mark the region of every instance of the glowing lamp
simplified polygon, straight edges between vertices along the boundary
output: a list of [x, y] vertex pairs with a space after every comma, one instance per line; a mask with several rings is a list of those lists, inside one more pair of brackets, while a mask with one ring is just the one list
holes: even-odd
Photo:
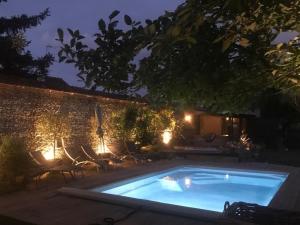
[[48, 160], [53, 160], [55, 159], [55, 155], [54, 150], [52, 146], [50, 146], [46, 148], [42, 153], [45, 159]]
[[192, 115], [190, 114], [185, 114], [184, 118], [185, 122], [191, 123], [192, 121]]
[[105, 143], [104, 145], [102, 144], [98, 144], [96, 151], [97, 154], [101, 154], [110, 153], [110, 150]]
[[162, 140], [164, 144], [169, 144], [172, 138], [172, 132], [169, 130], [165, 130], [162, 135]]
[[229, 121], [231, 119], [228, 117], [226, 117], [226, 121]]

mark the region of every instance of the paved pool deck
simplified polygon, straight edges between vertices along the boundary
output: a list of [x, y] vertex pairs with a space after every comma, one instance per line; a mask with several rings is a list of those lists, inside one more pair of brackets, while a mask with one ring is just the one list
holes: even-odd
[[40, 225], [44, 224], [47, 225], [72, 225], [105, 224], [102, 220], [106, 217], [111, 217], [115, 219], [123, 218], [130, 213], [134, 212], [131, 216], [117, 223], [121, 225], [172, 225], [202, 225], [214, 224], [218, 225], [227, 224], [247, 224], [234, 221], [226, 221], [221, 218], [220, 222], [213, 221], [207, 221], [205, 218], [189, 216], [182, 216], [173, 211], [169, 213], [150, 210], [146, 208], [141, 208], [135, 211], [135, 206], [120, 204], [117, 202], [106, 202], [75, 197], [59, 193], [58, 190], [62, 187], [81, 189], [85, 189], [107, 184], [125, 179], [182, 165], [192, 165], [222, 167], [230, 168], [273, 171], [286, 172], [290, 174], [288, 178], [279, 191], [271, 203], [271, 206], [275, 208], [300, 211], [300, 168], [262, 163], [239, 163], [220, 160], [213, 162], [198, 160], [166, 160], [134, 166], [124, 169], [97, 174], [89, 174], [84, 178], [80, 178], [65, 185], [62, 180], [46, 185], [44, 184], [40, 187], [14, 193], [8, 195], [0, 196], [0, 214], [9, 216]]

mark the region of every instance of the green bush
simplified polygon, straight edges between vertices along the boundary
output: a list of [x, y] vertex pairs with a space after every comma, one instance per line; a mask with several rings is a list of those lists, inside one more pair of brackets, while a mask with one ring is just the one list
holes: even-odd
[[178, 124], [173, 111], [168, 109], [158, 110], [152, 109], [146, 106], [133, 105], [128, 106], [122, 110], [112, 115], [112, 119], [113, 129], [112, 135], [114, 139], [119, 140], [124, 143], [127, 142], [133, 142], [142, 146], [152, 145], [157, 144], [161, 142], [161, 136], [163, 131], [167, 129], [172, 131], [175, 134], [178, 128]]
[[30, 167], [30, 159], [25, 146], [24, 142], [20, 139], [7, 136], [1, 138], [0, 143], [0, 182], [2, 183], [6, 183], [10, 185], [14, 184], [16, 183], [16, 179], [18, 176], [22, 176], [26, 175]]

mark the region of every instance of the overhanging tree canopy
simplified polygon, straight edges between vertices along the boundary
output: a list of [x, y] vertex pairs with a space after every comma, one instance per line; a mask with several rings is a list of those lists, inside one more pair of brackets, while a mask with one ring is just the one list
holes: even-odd
[[[24, 49], [29, 45], [30, 42], [26, 41], [23, 34], [27, 29], [34, 27], [40, 24], [49, 14], [49, 10], [47, 9], [38, 15], [32, 16], [23, 15], [19, 16], [13, 16], [9, 18], [4, 17], [0, 17], [0, 73], [6, 75], [16, 75], [29, 76], [33, 78], [41, 77], [47, 75], [48, 71], [48, 68], [51, 64], [53, 60], [53, 56], [49, 54], [39, 58], [34, 59], [30, 52]], [[0, 0], [0, 2], [6, 2], [6, 0]]]
[[[59, 40], [64, 44], [59, 54], [61, 61], [74, 64], [80, 70], [80, 76], [89, 85], [102, 86], [108, 91], [124, 92], [131, 88], [147, 87], [150, 98], [156, 103], [187, 104], [198, 105], [218, 111], [227, 111], [246, 110], [255, 105], [263, 94], [271, 88], [279, 90], [289, 88], [289, 82], [279, 83], [274, 71], [285, 70], [282, 66], [274, 63], [274, 58], [278, 57], [278, 46], [273, 42], [279, 34], [285, 31], [298, 30], [300, 1], [272, 0], [258, 0], [254, 1], [240, 0], [214, 0], [188, 0], [172, 12], [168, 12], [153, 21], [147, 19], [144, 24], [134, 21], [127, 15], [123, 18], [128, 27], [120, 29], [116, 18], [119, 12], [115, 10], [110, 16], [107, 24], [102, 19], [98, 22], [100, 32], [95, 34], [95, 40], [97, 47], [92, 49], [82, 43], [83, 36], [77, 31], [68, 30], [72, 37], [69, 43], [64, 42], [62, 29], [58, 30]], [[146, 49], [147, 53], [136, 66], [133, 62], [139, 54]], [[287, 78], [284, 74], [282, 80]], [[296, 46], [292, 46], [294, 51]]]

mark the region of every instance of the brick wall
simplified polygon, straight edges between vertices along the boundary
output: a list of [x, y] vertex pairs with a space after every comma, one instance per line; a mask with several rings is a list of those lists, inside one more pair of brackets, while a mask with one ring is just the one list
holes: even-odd
[[124, 108], [129, 102], [125, 100], [119, 100], [96, 96], [74, 93], [53, 90], [24, 86], [20, 86], [9, 84], [4, 84], [0, 83], [0, 136], [9, 135], [24, 138], [30, 150], [43, 150], [54, 143], [47, 132], [42, 133], [38, 130], [40, 118], [47, 113], [54, 113], [58, 111], [64, 115], [67, 122], [68, 129], [68, 133], [64, 138], [67, 147], [77, 147], [83, 144], [90, 144], [95, 148], [99, 142], [96, 133], [97, 124], [95, 120], [94, 110], [96, 103], [100, 105], [103, 111], [103, 126], [105, 131], [105, 138], [108, 145], [111, 139], [109, 133], [113, 129], [110, 122], [112, 113]]

